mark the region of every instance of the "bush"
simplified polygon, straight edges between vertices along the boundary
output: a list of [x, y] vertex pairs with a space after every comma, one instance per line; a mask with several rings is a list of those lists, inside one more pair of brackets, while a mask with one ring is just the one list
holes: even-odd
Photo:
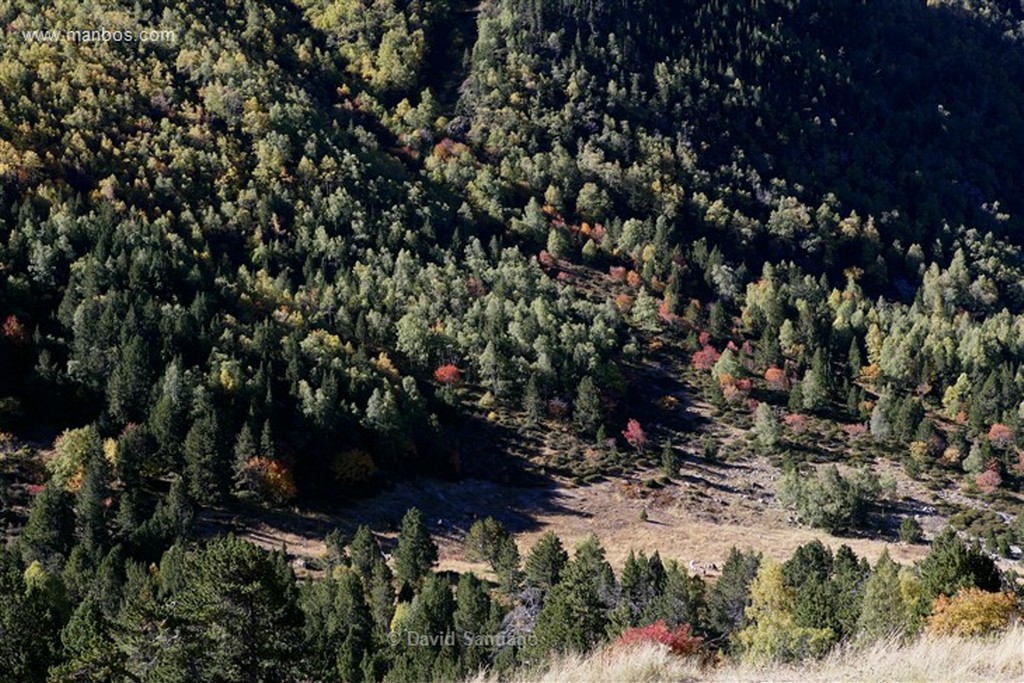
[[926, 621], [929, 632], [938, 635], [950, 635], [963, 637], [980, 636], [1002, 631], [1009, 626], [1016, 607], [1016, 600], [1012, 594], [987, 592], [976, 588], [963, 588], [951, 599], [941, 594], [935, 601], [933, 607], [933, 615]]
[[915, 518], [907, 516], [903, 519], [900, 525], [899, 532], [899, 537], [901, 542], [909, 544], [921, 542], [923, 533], [920, 525]]
[[627, 629], [615, 643], [615, 647], [629, 647], [651, 643], [659, 643], [666, 646], [672, 654], [683, 657], [690, 656], [697, 653], [702, 643], [702, 639], [691, 634], [689, 624], [685, 624], [674, 630], [668, 628], [664, 620], [659, 620], [647, 626]]

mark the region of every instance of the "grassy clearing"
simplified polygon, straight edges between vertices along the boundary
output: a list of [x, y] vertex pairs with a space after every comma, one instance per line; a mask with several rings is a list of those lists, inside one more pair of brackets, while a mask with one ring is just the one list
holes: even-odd
[[[954, 683], [1016, 681], [1024, 680], [1024, 628], [1018, 627], [991, 639], [922, 638], [908, 645], [881, 642], [865, 650], [841, 649], [822, 660], [797, 666], [728, 664], [718, 667], [702, 667], [696, 659], [680, 659], [669, 654], [667, 649], [659, 645], [644, 646], [626, 650], [606, 648], [586, 657], [571, 656], [559, 659], [540, 674], [523, 674], [513, 679], [514, 683], [653, 683], [663, 681], [683, 682], [687, 681], [782, 682], [805, 683], [843, 681], [910, 683]], [[471, 683], [496, 683], [496, 678], [481, 674]]]

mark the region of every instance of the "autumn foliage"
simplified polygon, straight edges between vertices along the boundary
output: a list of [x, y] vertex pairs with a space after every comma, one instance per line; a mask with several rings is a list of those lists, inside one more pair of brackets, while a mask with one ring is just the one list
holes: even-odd
[[439, 383], [449, 386], [457, 384], [461, 381], [461, 372], [458, 367], [453, 364], [444, 364], [435, 369], [434, 374], [434, 379]]
[[264, 500], [272, 504], [280, 505], [294, 498], [297, 494], [297, 489], [291, 473], [284, 465], [277, 461], [261, 456], [257, 456], [248, 460], [243, 469], [242, 476], [254, 491]]
[[721, 355], [715, 348], [709, 345], [704, 345], [702, 349], [694, 353], [691, 360], [692, 366], [694, 369], [702, 371], [709, 371], [719, 359]]
[[948, 635], [965, 637], [986, 635], [1000, 631], [1008, 627], [1016, 609], [1016, 601], [1013, 595], [1006, 593], [990, 593], [974, 587], [961, 589], [953, 599], [941, 594], [934, 603], [932, 616], [928, 619], [927, 630], [936, 635]]
[[800, 434], [806, 431], [808, 425], [808, 421], [807, 417], [801, 414], [787, 414], [783, 420], [789, 430], [795, 434]]
[[16, 345], [22, 345], [28, 342], [29, 336], [27, 331], [24, 326], [15, 315], [9, 315], [5, 320], [2, 327], [2, 335], [11, 342]]
[[1000, 423], [994, 423], [990, 428], [988, 432], [988, 438], [992, 445], [1001, 448], [1005, 448], [1013, 442], [1013, 433], [1011, 429], [1004, 424]]
[[615, 643], [615, 647], [629, 647], [651, 643], [659, 643], [666, 646], [672, 654], [683, 657], [690, 656], [698, 652], [702, 642], [701, 638], [690, 633], [690, 625], [686, 624], [674, 630], [670, 630], [662, 619], [647, 626], [627, 629]]
[[626, 429], [622, 433], [628, 444], [638, 451], [643, 451], [647, 440], [646, 435], [639, 422], [635, 419], [629, 419]]
[[976, 483], [980, 489], [989, 493], [994, 492], [1002, 483], [1002, 478], [999, 472], [999, 466], [995, 461], [991, 461], [988, 465], [985, 471], [978, 475], [976, 479]]
[[789, 382], [785, 372], [778, 368], [774, 367], [770, 367], [764, 372], [764, 377], [770, 388], [780, 391], [788, 390], [789, 386]]

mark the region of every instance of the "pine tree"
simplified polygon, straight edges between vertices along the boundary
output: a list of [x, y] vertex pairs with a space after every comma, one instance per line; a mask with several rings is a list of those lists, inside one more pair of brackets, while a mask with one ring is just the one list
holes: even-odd
[[470, 572], [461, 574], [456, 593], [456, 609], [454, 613], [454, 626], [461, 647], [463, 672], [471, 676], [485, 664], [490, 651], [476, 636], [490, 635], [489, 624], [491, 609], [491, 602], [483, 583]]
[[356, 681], [363, 677], [361, 667], [364, 658], [372, 648], [373, 617], [364, 593], [362, 580], [354, 572], [346, 571], [340, 576], [331, 617], [333, 620], [332, 629], [338, 633], [336, 655], [336, 675], [340, 681]]
[[583, 377], [579, 384], [573, 408], [573, 422], [580, 434], [588, 436], [592, 436], [602, 420], [602, 412], [600, 398], [592, 379], [589, 375]]
[[517, 545], [511, 537], [505, 537], [500, 543], [493, 562], [492, 567], [498, 577], [499, 587], [502, 593], [508, 596], [514, 596], [521, 586], [523, 573], [520, 568], [521, 560]]
[[395, 610], [395, 592], [393, 584], [393, 576], [391, 570], [381, 557], [374, 562], [371, 572], [368, 591], [371, 610], [374, 620], [376, 630], [378, 634], [384, 634], [389, 630]]
[[200, 503], [214, 505], [220, 503], [224, 498], [226, 480], [223, 460], [220, 453], [219, 432], [216, 416], [211, 406], [206, 405], [193, 423], [186, 436], [183, 449], [186, 466], [186, 478], [189, 492], [193, 499]]
[[[395, 666], [401, 677], [410, 680], [430, 680], [437, 676], [443, 676], [447, 680], [457, 675], [458, 644], [454, 627], [455, 602], [450, 588], [446, 580], [437, 574], [432, 574], [424, 580], [421, 592], [415, 596], [406, 614], [398, 626], [398, 656]], [[427, 641], [418, 640], [425, 637]]]
[[532, 426], [537, 424], [542, 412], [541, 399], [538, 383], [536, 375], [531, 374], [525, 387], [523, 398], [523, 411], [528, 425]]
[[52, 483], [45, 485], [32, 502], [27, 523], [19, 535], [18, 542], [26, 562], [30, 563], [38, 561], [48, 568], [55, 569], [60, 567], [71, 548], [73, 538], [74, 522], [70, 496], [62, 489], [55, 487]]
[[908, 614], [901, 590], [898, 566], [890, 558], [887, 550], [882, 553], [865, 585], [863, 603], [857, 625], [856, 639], [859, 643], [869, 644], [883, 638], [896, 635], [904, 635], [907, 630]]
[[664, 588], [649, 606], [642, 620], [645, 622], [664, 621], [669, 629], [674, 629], [688, 624], [694, 632], [704, 633], [706, 622], [706, 595], [704, 581], [698, 576], [691, 576], [675, 561], [669, 561], [664, 570]]
[[722, 568], [722, 572], [708, 598], [708, 621], [711, 631], [721, 636], [729, 636], [743, 627], [745, 623], [745, 609], [749, 595], [750, 585], [756, 575], [761, 562], [760, 554], [742, 552], [733, 548]]
[[413, 587], [419, 586], [422, 580], [428, 573], [437, 560], [437, 548], [430, 536], [420, 512], [417, 508], [410, 508], [403, 518], [397, 546], [394, 552], [394, 558], [396, 577], [400, 583]]
[[929, 554], [919, 565], [919, 571], [924, 600], [929, 604], [940, 595], [953, 596], [962, 588], [975, 587], [988, 591], [998, 591], [1000, 587], [1000, 579], [999, 572], [991, 558], [975, 548], [967, 547], [952, 528], [948, 527], [933, 540]]
[[779, 420], [771, 406], [762, 402], [758, 406], [755, 412], [754, 429], [759, 445], [767, 452], [773, 452], [779, 442], [781, 434], [781, 425]]
[[679, 473], [680, 461], [678, 455], [673, 447], [671, 439], [666, 439], [663, 444], [660, 460], [662, 471], [666, 477], [674, 477]]
[[169, 657], [184, 663], [185, 671], [198, 670], [207, 680], [232, 680], [267, 681], [293, 680], [297, 677], [302, 636], [302, 614], [297, 603], [298, 593], [294, 575], [282, 552], [269, 553], [244, 540], [229, 536], [212, 541], [193, 557], [185, 573], [186, 583], [169, 604], [170, 622], [178, 625], [179, 640], [170, 647]]
[[532, 548], [525, 562], [525, 576], [527, 584], [544, 592], [550, 591], [560, 580], [561, 574], [568, 562], [569, 558], [559, 538], [552, 532], [548, 531], [539, 538]]
[[248, 477], [248, 464], [257, 454], [256, 444], [249, 424], [245, 421], [235, 440], [233, 468], [233, 493], [244, 496], [253, 492], [255, 482], [250, 481]]
[[364, 582], [369, 585], [373, 569], [376, 564], [382, 557], [378, 544], [370, 528], [364, 524], [359, 526], [348, 549], [348, 555], [353, 569], [363, 578]]
[[611, 572], [596, 541], [588, 541], [577, 549], [573, 561], [566, 566], [561, 580], [550, 592], [538, 616], [534, 632], [534, 640], [529, 647], [532, 656], [543, 657], [552, 651], [565, 652], [586, 652], [596, 645], [603, 636], [607, 625], [610, 604], [602, 594], [608, 590], [608, 576]]
[[109, 465], [103, 456], [94, 456], [85, 466], [81, 485], [76, 498], [75, 512], [77, 529], [82, 542], [91, 547], [103, 548], [108, 539], [105, 517], [105, 503], [109, 494]]

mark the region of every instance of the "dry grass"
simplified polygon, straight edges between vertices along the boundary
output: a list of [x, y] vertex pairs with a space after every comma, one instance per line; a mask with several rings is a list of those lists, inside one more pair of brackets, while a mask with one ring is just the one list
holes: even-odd
[[[702, 669], [695, 659], [679, 659], [660, 646], [646, 646], [628, 650], [604, 649], [585, 658], [569, 657], [558, 660], [546, 671], [538, 675], [523, 675], [514, 679], [515, 683], [641, 683], [697, 681], [774, 682], [808, 683], [841, 681], [911, 683], [956, 683], [1014, 681], [1024, 680], [1024, 628], [1018, 627], [990, 640], [965, 640], [949, 638], [924, 638], [906, 646], [883, 642], [865, 650], [838, 650], [826, 659], [801, 666], [776, 666], [758, 667], [740, 664], [727, 664], [717, 668]], [[496, 679], [481, 674], [472, 683], [494, 683]]]

